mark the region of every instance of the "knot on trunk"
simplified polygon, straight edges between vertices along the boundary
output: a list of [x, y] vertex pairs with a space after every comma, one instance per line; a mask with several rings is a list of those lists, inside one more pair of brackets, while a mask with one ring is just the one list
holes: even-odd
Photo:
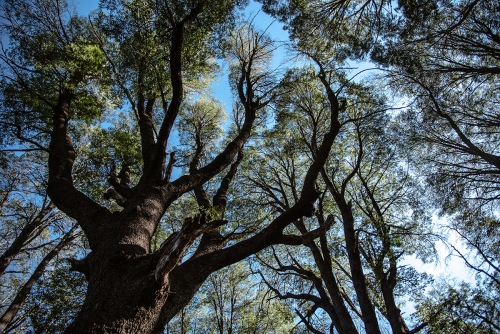
[[80, 260], [70, 258], [66, 260], [70, 263], [70, 270], [72, 271], [76, 271], [82, 273], [88, 281], [90, 276], [91, 269], [90, 260], [91, 262], [92, 253], [90, 253], [84, 258]]

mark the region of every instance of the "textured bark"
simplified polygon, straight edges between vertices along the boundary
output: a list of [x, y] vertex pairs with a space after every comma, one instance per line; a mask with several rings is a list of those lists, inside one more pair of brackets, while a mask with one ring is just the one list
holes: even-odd
[[72, 169], [75, 159], [75, 150], [70, 136], [68, 132], [69, 109], [73, 98], [73, 93], [69, 90], [64, 88], [60, 91], [57, 104], [53, 108], [54, 113], [53, 118], [53, 126], [49, 148], [49, 159], [48, 161], [49, 173], [47, 192], [52, 201], [58, 208], [69, 216], [77, 220], [82, 229], [88, 237], [91, 248], [95, 246], [102, 227], [95, 223], [111, 216], [110, 212], [93, 201], [74, 187], [72, 176]]
[[110, 254], [104, 250], [91, 255], [89, 263], [90, 269], [88, 292], [83, 306], [76, 319], [67, 329], [66, 333], [150, 333], [155, 325], [160, 311], [168, 295], [168, 290], [157, 283], [154, 276], [154, 267], [151, 262], [153, 256], [144, 254], [142, 255], [136, 254], [132, 251], [128, 252], [125, 248], [121, 251], [117, 249]]

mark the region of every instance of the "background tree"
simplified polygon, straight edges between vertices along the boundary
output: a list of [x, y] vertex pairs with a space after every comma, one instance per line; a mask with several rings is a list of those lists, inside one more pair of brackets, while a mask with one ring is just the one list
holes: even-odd
[[[496, 251], [489, 246], [498, 243], [497, 229], [496, 144], [497, 128], [496, 96], [498, 57], [498, 18], [489, 14], [497, 7], [491, 1], [466, 1], [455, 3], [436, 1], [400, 1], [395, 8], [390, 3], [370, 1], [357, 3], [346, 1], [336, 2], [263, 1], [265, 9], [287, 24], [294, 42], [299, 46], [330, 45], [322, 48], [323, 52], [334, 47], [339, 54], [355, 60], [370, 60], [385, 68], [380, 80], [393, 88], [391, 94], [399, 99], [394, 106], [408, 106], [395, 114], [400, 131], [395, 133], [396, 138], [407, 140], [400, 148], [409, 154], [408, 166], [411, 174], [421, 178], [433, 195], [427, 195], [429, 212], [437, 208], [449, 219], [441, 238], [447, 242], [450, 231], [466, 247], [465, 251], [456, 243], [449, 246], [478, 276], [478, 286], [496, 290], [497, 262]], [[491, 319], [474, 299], [465, 298], [464, 304], [453, 311], [477, 308], [472, 314], [463, 315], [469, 324], [457, 330], [485, 324], [492, 330]], [[428, 309], [430, 299], [437, 302], [433, 311], [419, 318], [430, 321], [430, 330], [438, 330], [431, 322], [436, 319], [437, 310], [451, 310], [443, 299], [431, 298], [418, 310]], [[344, 40], [335, 33], [343, 31], [342, 22], [352, 22], [347, 28], [357, 32], [359, 37]], [[470, 291], [466, 285], [450, 285], [447, 291]], [[491, 294], [485, 291], [482, 295], [491, 297], [491, 303], [495, 303], [496, 293]], [[439, 295], [440, 285], [434, 296]], [[316, 17], [324, 18], [321, 22]]]
[[45, 185], [43, 171], [38, 153], [31, 153], [30, 156], [21, 156], [7, 155], [8, 159], [1, 170], [2, 176], [2, 194], [3, 202], [0, 219], [2, 230], [3, 248], [1, 274], [1, 293], [2, 303], [0, 325], [4, 332], [23, 332], [29, 325], [28, 318], [36, 308], [29, 300], [31, 292], [37, 291], [40, 284], [40, 279], [53, 265], [61, 260], [68, 253], [69, 249], [73, 249], [73, 254], [79, 250], [72, 241], [80, 235], [74, 224], [57, 211], [46, 195], [44, 189]]
[[[366, 332], [382, 332], [388, 323], [394, 333], [416, 332], [424, 326], [409, 330], [399, 307], [404, 301], [402, 291], [422, 280], [421, 286], [426, 286], [426, 277], [417, 273], [415, 269], [397, 264], [404, 253], [429, 256], [428, 247], [432, 247], [433, 239], [426, 230], [418, 191], [408, 174], [399, 164], [404, 157], [398, 154], [396, 143], [389, 143], [392, 123], [385, 113], [386, 107], [384, 99], [375, 95], [376, 88], [354, 83], [345, 83], [339, 90], [346, 106], [338, 142], [334, 145], [329, 159], [322, 172], [322, 181], [318, 181], [318, 187], [323, 190], [314, 219], [300, 219], [294, 223], [296, 233], [306, 235], [317, 226], [333, 226], [315, 242], [312, 238], [303, 244], [306, 248], [275, 247], [260, 257], [263, 266], [262, 277], [280, 299], [296, 300], [299, 306], [296, 311], [308, 330], [313, 332], [336, 331], [340, 333], [357, 333], [361, 321]], [[284, 210], [297, 199], [295, 186], [300, 178], [302, 166], [307, 165], [307, 155], [314, 157], [315, 137], [324, 131], [325, 122], [324, 95], [314, 81], [302, 82], [316, 77], [309, 72], [300, 73], [297, 69], [295, 74], [300, 85], [280, 98], [280, 117], [275, 127], [262, 142], [263, 161], [254, 163], [249, 175], [249, 183], [261, 197], [256, 203], [272, 203], [277, 211]], [[293, 129], [284, 139], [281, 129]], [[329, 78], [342, 75], [329, 70]], [[386, 318], [387, 323], [379, 323], [380, 315]], [[417, 288], [410, 294], [415, 297], [420, 293]], [[421, 243], [413, 241], [417, 235]], [[295, 136], [291, 143], [288, 136]], [[321, 312], [329, 317], [325, 320]]]
[[[383, 59], [391, 65], [389, 81], [398, 86], [397, 91], [408, 99], [408, 109], [399, 117], [407, 139], [408, 146], [421, 148], [416, 153], [413, 164], [426, 179], [433, 191], [439, 212], [448, 219], [443, 234], [453, 234], [462, 245], [450, 244], [451, 252], [461, 258], [476, 276], [477, 284], [474, 289], [466, 284], [450, 284], [438, 287], [450, 292], [450, 298], [438, 298], [441, 294], [437, 290], [421, 307], [422, 312], [432, 299], [434, 303], [433, 313], [442, 315], [436, 318], [424, 312], [436, 332], [447, 322], [456, 330], [470, 331], [472, 327], [478, 330], [498, 331], [498, 317], [494, 307], [489, 313], [484, 307], [498, 302], [498, 260], [497, 247], [491, 246], [498, 243], [498, 167], [497, 163], [498, 153], [495, 143], [498, 133], [497, 87], [498, 83], [498, 20], [489, 14], [495, 5], [488, 1], [450, 3], [427, 3], [424, 9], [417, 9], [410, 4], [400, 3], [404, 19], [398, 31], [398, 36], [387, 48]], [[424, 26], [415, 22], [423, 18]]]

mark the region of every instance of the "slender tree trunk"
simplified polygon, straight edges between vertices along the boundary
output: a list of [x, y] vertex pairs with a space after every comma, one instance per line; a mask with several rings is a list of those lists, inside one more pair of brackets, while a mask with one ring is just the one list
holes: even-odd
[[383, 298], [386, 307], [387, 317], [390, 324], [393, 334], [402, 334], [409, 333], [409, 330], [404, 320], [401, 315], [401, 310], [397, 306], [395, 300], [394, 301], [393, 287], [388, 279], [385, 278], [380, 281]]
[[380, 334], [380, 331], [376, 314], [375, 309], [368, 294], [368, 289], [365, 281], [366, 279], [362, 267], [360, 252], [357, 243], [357, 238], [354, 227], [354, 220], [350, 205], [341, 200], [337, 202], [342, 213], [342, 219], [343, 223], [345, 240], [351, 272], [354, 287], [365, 325], [365, 329], [368, 334]]
[[46, 267], [53, 258], [58, 255], [61, 250], [73, 240], [76, 238], [75, 230], [78, 228], [76, 224], [61, 240], [42, 260], [26, 283], [24, 285], [18, 292], [16, 296], [9, 307], [0, 319], [0, 331], [2, 331], [14, 318], [17, 314], [22, 304], [28, 296], [33, 286], [41, 276], [44, 272]]
[[[331, 315], [334, 320], [335, 326], [340, 334], [359, 334], [350, 315], [346, 307], [335, 277], [332, 270], [330, 254], [327, 246], [326, 245], [326, 238], [323, 234], [320, 239], [322, 253], [314, 241], [310, 241], [305, 244], [311, 251], [317, 265], [326, 288], [334, 310]], [[295, 224], [302, 234], [306, 234], [307, 230], [302, 220]]]
[[19, 234], [10, 246], [0, 257], [0, 275], [4, 273], [6, 269], [14, 258], [19, 254], [23, 247], [30, 238], [33, 232], [45, 222], [44, 218], [51, 212], [54, 206], [51, 202], [47, 206], [43, 207], [33, 219], [26, 224]]
[[391, 249], [391, 243], [389, 234], [389, 230], [385, 224], [383, 213], [373, 193], [366, 180], [360, 175], [359, 176], [361, 181], [376, 213], [376, 217], [373, 221], [377, 230], [377, 232], [383, 243], [382, 257], [383, 256], [388, 258], [390, 265], [389, 269], [386, 273], [383, 265], [377, 261], [372, 266], [372, 268], [378, 281], [379, 281], [386, 310], [387, 318], [390, 324], [393, 334], [402, 334], [409, 333], [409, 330], [404, 320], [401, 315], [401, 311], [397, 306], [394, 297], [394, 288], [397, 282], [397, 259], [394, 255]]
[[341, 327], [342, 328], [338, 328], [339, 333], [346, 334], [357, 334], [358, 332], [355, 326], [351, 316], [348, 311], [341, 294], [335, 278], [333, 274], [327, 273], [321, 273], [327, 289], [329, 293], [334, 308], [338, 316], [338, 320]]

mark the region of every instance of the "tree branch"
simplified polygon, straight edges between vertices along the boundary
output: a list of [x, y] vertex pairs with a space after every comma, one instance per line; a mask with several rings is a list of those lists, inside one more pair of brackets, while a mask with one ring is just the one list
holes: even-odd
[[92, 247], [96, 245], [98, 230], [95, 226], [95, 222], [99, 220], [95, 216], [98, 216], [101, 221], [103, 217], [110, 216], [110, 212], [89, 198], [74, 187], [72, 176], [72, 169], [75, 158], [75, 152], [71, 138], [68, 132], [68, 116], [70, 105], [73, 95], [69, 90], [63, 88], [59, 95], [57, 106], [54, 108], [53, 125], [49, 148], [49, 175], [47, 193], [58, 208], [69, 216], [77, 220], [87, 236]]

